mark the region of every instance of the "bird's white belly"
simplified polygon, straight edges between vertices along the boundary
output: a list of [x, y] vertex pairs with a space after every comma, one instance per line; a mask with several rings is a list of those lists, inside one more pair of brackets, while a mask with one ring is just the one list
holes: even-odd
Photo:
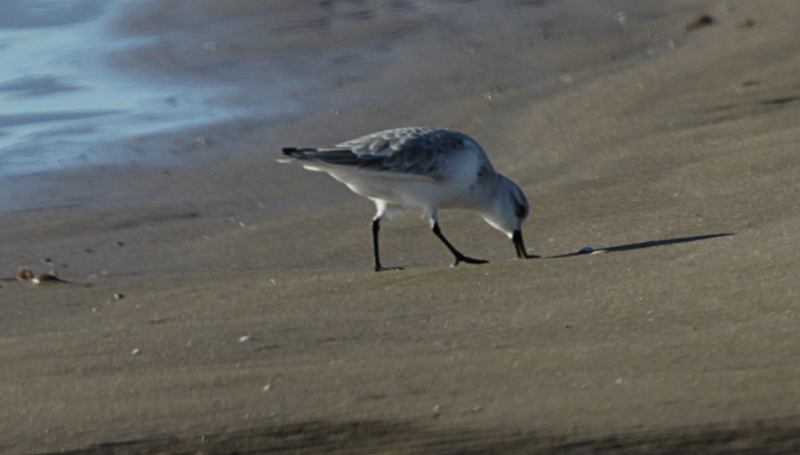
[[411, 209], [420, 208], [426, 211], [437, 207], [446, 208], [469, 208], [474, 205], [475, 189], [479, 164], [477, 158], [472, 154], [465, 153], [460, 156], [457, 164], [447, 168], [443, 177], [437, 180], [421, 175], [378, 172], [370, 172], [348, 169], [325, 169], [332, 177], [348, 186], [355, 193], [374, 200], [381, 200], [390, 204]]
[[381, 179], [364, 179], [356, 183], [344, 182], [353, 192], [368, 198], [382, 200], [394, 205], [410, 208], [423, 208], [438, 206], [452, 198], [452, 189], [447, 186], [432, 181], [403, 179], [396, 182], [383, 178]]

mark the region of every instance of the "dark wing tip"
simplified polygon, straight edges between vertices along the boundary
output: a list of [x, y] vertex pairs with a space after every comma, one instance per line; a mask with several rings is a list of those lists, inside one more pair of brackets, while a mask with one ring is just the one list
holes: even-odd
[[298, 148], [294, 147], [286, 147], [281, 149], [284, 155], [291, 156], [298, 151]]

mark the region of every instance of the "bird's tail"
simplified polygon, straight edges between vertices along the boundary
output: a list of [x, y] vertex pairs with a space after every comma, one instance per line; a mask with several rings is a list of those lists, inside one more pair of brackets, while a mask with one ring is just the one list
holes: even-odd
[[[310, 152], [313, 153], [318, 149], [310, 148], [284, 147], [286, 148], [282, 148], [283, 155], [289, 157], [299, 160], [312, 160], [313, 158], [307, 154]], [[281, 163], [289, 163], [294, 160], [286, 158], [276, 160]]]
[[297, 158], [303, 158], [303, 149], [299, 149], [295, 147], [284, 147], [286, 148], [282, 148], [283, 155], [290, 156]]
[[338, 147], [332, 148], [306, 148], [286, 147], [282, 149], [283, 154], [299, 160], [307, 160], [321, 162], [333, 165], [348, 165], [350, 166], [363, 165], [365, 158], [356, 154], [351, 149]]

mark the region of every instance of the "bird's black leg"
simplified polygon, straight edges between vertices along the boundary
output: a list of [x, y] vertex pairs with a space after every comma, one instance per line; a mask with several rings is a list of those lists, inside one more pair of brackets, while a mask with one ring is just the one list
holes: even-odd
[[475, 259], [465, 256], [453, 247], [451, 243], [445, 238], [441, 232], [437, 222], [435, 222], [433, 226], [433, 233], [440, 239], [456, 258], [455, 262], [452, 266], [457, 266], [460, 262], [464, 262], [474, 264], [480, 264], [489, 262], [486, 260]]
[[542, 256], [534, 255], [529, 255], [524, 245], [522, 235], [520, 230], [516, 230], [513, 234], [512, 238], [516, 251], [518, 258], [522, 259], [539, 258]]
[[375, 271], [377, 272], [391, 270], [402, 270], [402, 267], [398, 267], [386, 268], [381, 266], [379, 254], [379, 246], [378, 235], [380, 227], [379, 224], [380, 218], [374, 219], [372, 224], [373, 244], [374, 251]]

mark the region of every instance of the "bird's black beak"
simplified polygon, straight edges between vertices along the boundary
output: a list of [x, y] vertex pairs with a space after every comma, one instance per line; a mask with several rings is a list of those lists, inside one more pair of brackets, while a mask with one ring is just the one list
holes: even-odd
[[522, 235], [521, 230], [514, 231], [512, 236], [512, 240], [514, 244], [518, 258], [522, 259], [539, 258], [542, 256], [534, 255], [529, 255], [525, 247]]

